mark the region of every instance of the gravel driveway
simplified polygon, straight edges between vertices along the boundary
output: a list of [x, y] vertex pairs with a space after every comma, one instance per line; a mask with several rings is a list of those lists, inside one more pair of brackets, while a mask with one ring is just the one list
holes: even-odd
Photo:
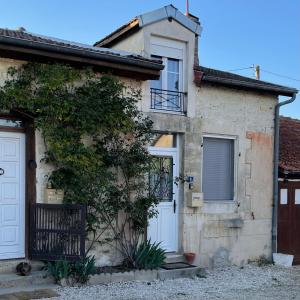
[[126, 299], [130, 300], [139, 299], [147, 300], [164, 299], [249, 299], [300, 299], [300, 267], [286, 268], [282, 268], [274, 266], [269, 266], [259, 267], [255, 265], [248, 265], [243, 268], [233, 267], [225, 267], [216, 269], [207, 272], [206, 278], [182, 279], [148, 282], [138, 282], [116, 283], [111, 284], [76, 288], [58, 288], [57, 291], [62, 296], [50, 299], [55, 300], [65, 300], [70, 299], [74, 300], [109, 299]]

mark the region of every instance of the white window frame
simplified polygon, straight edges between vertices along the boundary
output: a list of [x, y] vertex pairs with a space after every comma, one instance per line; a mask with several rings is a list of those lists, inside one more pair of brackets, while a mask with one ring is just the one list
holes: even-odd
[[175, 59], [179, 60], [179, 92], [184, 92], [186, 88], [185, 77], [186, 53], [186, 43], [165, 38], [155, 36], [151, 36], [151, 55], [159, 56], [162, 57], [162, 60], [165, 67], [161, 72], [162, 80], [162, 89], [167, 90], [167, 58]]
[[233, 199], [227, 200], [206, 200], [204, 195], [204, 202], [209, 203], [220, 203], [218, 204], [227, 203], [232, 203], [237, 201], [237, 190], [238, 166], [239, 151], [238, 148], [238, 137], [233, 135], [212, 134], [206, 133], [202, 135], [201, 142], [202, 147], [201, 158], [201, 165], [200, 170], [201, 178], [201, 182], [200, 187], [201, 185], [201, 190], [203, 193], [203, 167], [204, 159], [203, 150], [204, 142], [204, 138], [228, 139], [234, 141], [234, 162], [233, 191]]

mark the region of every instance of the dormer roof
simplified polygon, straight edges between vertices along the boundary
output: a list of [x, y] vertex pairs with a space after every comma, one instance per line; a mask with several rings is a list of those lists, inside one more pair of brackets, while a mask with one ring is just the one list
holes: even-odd
[[140, 15], [131, 20], [94, 44], [94, 46], [103, 47], [110, 47], [117, 42], [125, 38], [130, 34], [137, 31], [142, 28], [146, 26], [166, 19], [170, 21], [174, 20], [189, 30], [197, 35], [200, 35], [202, 28], [199, 21], [193, 20], [189, 17], [180, 12], [177, 8], [172, 5], [169, 5]]

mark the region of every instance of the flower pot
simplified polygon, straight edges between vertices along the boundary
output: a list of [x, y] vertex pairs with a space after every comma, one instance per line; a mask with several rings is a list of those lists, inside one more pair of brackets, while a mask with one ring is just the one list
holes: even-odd
[[191, 252], [187, 252], [189, 253], [184, 253], [185, 258], [188, 263], [191, 264], [193, 263], [195, 258], [196, 254]]

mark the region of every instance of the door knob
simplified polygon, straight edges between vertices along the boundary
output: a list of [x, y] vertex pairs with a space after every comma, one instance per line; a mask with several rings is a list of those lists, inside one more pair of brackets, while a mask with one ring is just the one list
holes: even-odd
[[4, 174], [5, 172], [3, 168], [0, 168], [0, 176]]
[[176, 200], [173, 200], [173, 210], [175, 214], [176, 211]]

